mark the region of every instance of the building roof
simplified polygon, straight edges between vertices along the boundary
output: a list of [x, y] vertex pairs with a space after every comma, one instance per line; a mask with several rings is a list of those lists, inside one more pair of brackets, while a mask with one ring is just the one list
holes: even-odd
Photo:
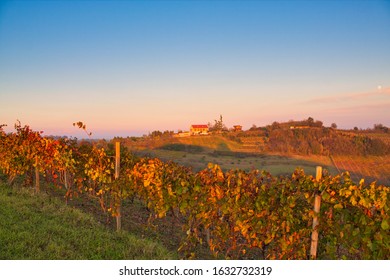
[[192, 128], [208, 128], [208, 125], [191, 125]]

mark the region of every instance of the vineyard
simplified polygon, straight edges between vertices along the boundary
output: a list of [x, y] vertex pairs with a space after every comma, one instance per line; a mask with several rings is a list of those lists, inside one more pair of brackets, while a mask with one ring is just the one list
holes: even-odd
[[[126, 202], [139, 201], [148, 209], [150, 223], [169, 217], [180, 222], [184, 235], [177, 248], [182, 258], [197, 258], [197, 248], [205, 245], [215, 258], [234, 259], [309, 259], [314, 257], [311, 252], [312, 232], [318, 232], [318, 248], [315, 257], [319, 259], [390, 259], [390, 202], [389, 197], [390, 187], [373, 183], [368, 185], [361, 179], [357, 185], [347, 172], [332, 177], [325, 171], [318, 177], [306, 175], [303, 170], [297, 169], [289, 176], [276, 177], [265, 171], [254, 170], [250, 171], [234, 170], [224, 171], [217, 165], [209, 163], [208, 167], [198, 172], [172, 162], [165, 162], [155, 158], [137, 158], [123, 148], [119, 153], [119, 145], [106, 149], [90, 143], [82, 145], [71, 139], [53, 139], [44, 137], [39, 133], [17, 122], [15, 132], [6, 134], [0, 126], [0, 172], [10, 185], [18, 178], [22, 178], [28, 186], [35, 185], [36, 192], [40, 192], [40, 177], [59, 188], [66, 188], [66, 199], [86, 194], [98, 200], [102, 210], [116, 218], [117, 230], [121, 228], [121, 213]], [[314, 208], [314, 201], [319, 198], [321, 202], [319, 213]], [[73, 124], [88, 133], [84, 124], [80, 122]]]
[[363, 157], [353, 156], [332, 156], [333, 164], [340, 172], [349, 171], [352, 179], [357, 180], [360, 178], [365, 178], [371, 181], [377, 180], [378, 182], [386, 185], [390, 185], [390, 158], [385, 156], [367, 156]]

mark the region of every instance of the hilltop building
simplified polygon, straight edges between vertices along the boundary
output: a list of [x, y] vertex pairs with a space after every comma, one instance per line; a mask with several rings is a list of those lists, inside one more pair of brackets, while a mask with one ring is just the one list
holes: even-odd
[[190, 128], [190, 134], [193, 135], [208, 135], [209, 133], [209, 129], [208, 125], [200, 124], [202, 125], [191, 125]]
[[241, 132], [242, 130], [242, 126], [240, 125], [234, 125], [233, 127], [233, 131], [236, 132]]
[[189, 137], [190, 136], [190, 132], [186, 131], [187, 132], [180, 132], [176, 134], [172, 135], [175, 137]]
[[311, 127], [309, 126], [300, 125], [296, 126], [290, 126], [290, 129], [307, 129]]

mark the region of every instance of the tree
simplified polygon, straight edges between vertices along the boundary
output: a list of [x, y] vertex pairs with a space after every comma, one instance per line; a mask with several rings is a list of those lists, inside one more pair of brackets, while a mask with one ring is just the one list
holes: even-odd
[[312, 126], [317, 127], [322, 127], [323, 126], [323, 122], [318, 120], [316, 121], [315, 122]]
[[223, 118], [221, 114], [220, 116], [220, 118], [217, 122], [217, 120], [213, 121], [215, 122], [214, 125], [211, 125], [211, 123], [208, 124], [210, 132], [211, 131], [218, 132], [222, 132], [223, 130], [227, 130], [227, 128], [223, 122]]
[[153, 133], [149, 133], [149, 136], [153, 138], [160, 137], [164, 134], [160, 131], [158, 130], [156, 131], [151, 132]]
[[271, 126], [272, 130], [279, 129], [280, 129], [280, 123], [275, 121], [274, 121]]
[[386, 134], [389, 130], [390, 129], [382, 124], [374, 124], [374, 130], [381, 131], [385, 132]]
[[332, 123], [331, 126], [331, 128], [336, 129], [337, 129], [337, 124], [336, 123]]

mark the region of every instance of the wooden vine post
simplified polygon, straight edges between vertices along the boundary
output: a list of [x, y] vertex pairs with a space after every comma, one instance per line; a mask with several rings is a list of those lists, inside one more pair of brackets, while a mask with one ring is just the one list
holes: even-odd
[[68, 190], [69, 188], [68, 181], [67, 170], [66, 169], [62, 172], [64, 172], [64, 181], [65, 189]]
[[35, 159], [35, 191], [38, 193], [40, 190], [40, 180], [39, 176], [38, 161], [39, 163], [38, 158], [38, 156], [36, 156]]
[[[118, 140], [115, 144], [115, 179], [116, 181], [119, 177], [120, 171], [120, 143]], [[118, 195], [119, 199], [119, 203], [116, 210], [117, 214], [116, 217], [117, 231], [120, 231], [121, 229], [121, 203], [119, 193]], [[119, 192], [119, 188], [118, 186], [118, 190]]]
[[[310, 255], [312, 259], [316, 259], [317, 255], [318, 239], [318, 231], [319, 219], [318, 219], [320, 212], [321, 196], [318, 194], [315, 195], [314, 206], [314, 207], [313, 229], [311, 239], [311, 246]], [[316, 179], [318, 183], [321, 180], [322, 176], [322, 168], [321, 166], [317, 166], [316, 171]]]

